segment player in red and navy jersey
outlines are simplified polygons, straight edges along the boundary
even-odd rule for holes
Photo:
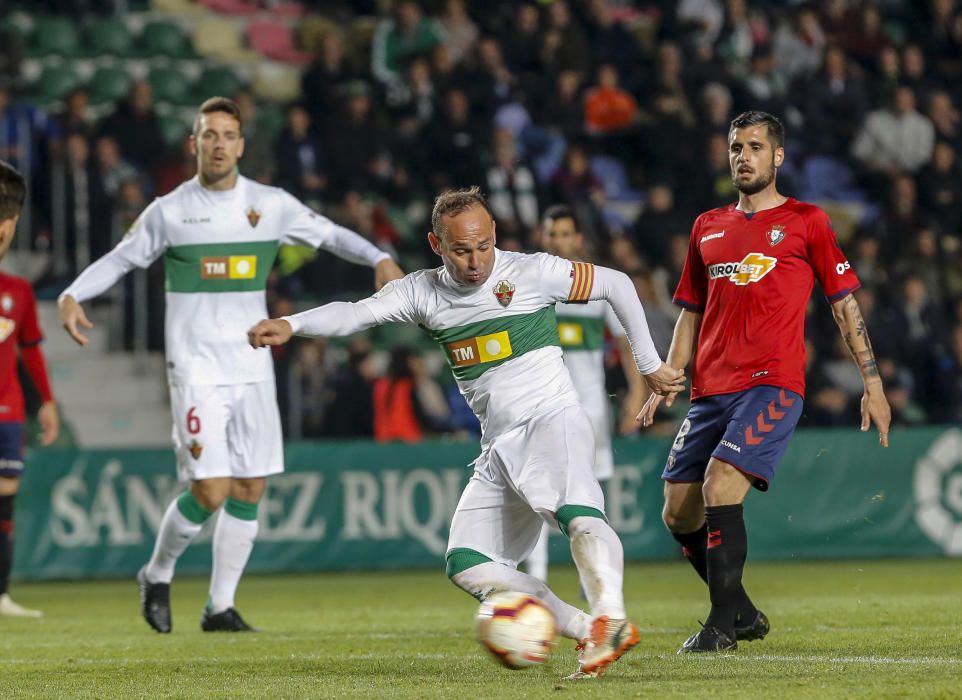
[[[882,447],[887,447],[890,412],[862,316],[853,294],[860,284],[838,244],[828,216],[817,207],[781,195],[776,188],[776,173],[784,158],[782,122],[768,113],[751,111],[732,120],[729,136],[729,156],[732,179],[740,194],[738,203],[701,214],[693,226],[687,258],[673,301],[683,308],[676,325],[667,364],[680,369],[691,363],[691,408],[675,439],[664,470],[665,496],[663,519],[696,571],[708,584],[712,609],[701,630],[686,640],[680,652],[706,652],[736,649],[737,640],[761,639],[769,632],[769,622],[746,595],[741,580],[748,545],[741,506],[751,486],[766,491],[802,412],[805,368],[804,315],[816,279],[832,306],[834,318],[862,374],[864,390],[861,406],[863,432],[875,423]],[[648,426],[663,397],[653,394],[638,417]]]
[[[24,608],[13,601],[7,592],[13,557],[14,516],[14,501],[23,467],[23,446],[24,400],[17,372],[18,356],[22,361],[42,400],[39,416],[42,444],[48,445],[56,439],[59,431],[59,415],[51,389],[44,358],[39,346],[42,339],[33,291],[28,281],[19,277],[0,273],[0,615],[23,617],[41,617],[41,612]],[[0,260],[4,257],[12,241],[26,192],[24,179],[19,172],[0,160]]]

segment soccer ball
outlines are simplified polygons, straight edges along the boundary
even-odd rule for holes
[[[489,596],[481,605],[477,615],[477,636],[480,643],[503,665],[512,669],[519,669],[544,663],[548,659],[556,641],[557,625],[554,615],[541,600],[529,594],[517,592],[498,592]]]

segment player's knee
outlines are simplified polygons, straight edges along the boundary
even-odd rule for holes
[[[703,513],[694,514],[675,509],[671,504],[666,503],[662,512],[662,519],[665,525],[670,532],[683,533],[690,532],[698,529],[704,517]]]
[[[555,515],[559,528],[569,539],[599,523],[607,524],[607,520],[603,512],[595,508],[586,506],[566,505],[558,509]]]

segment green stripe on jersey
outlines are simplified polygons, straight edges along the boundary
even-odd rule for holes
[[[189,293],[206,293],[263,291],[266,287],[266,281],[277,254],[278,244],[277,240],[225,243],[209,243],[190,245],[172,246],[165,251],[166,290],[170,292]]]
[[[447,329],[436,330],[428,329],[434,340],[442,346],[455,377],[460,380],[475,380],[488,370],[501,364],[512,358],[540,348],[559,345],[554,306],[548,306],[531,313],[506,316]]]
[[[557,319],[559,335],[562,348],[565,352],[574,351],[591,351],[604,349],[604,339],[605,321],[603,317],[597,317],[558,315]]]

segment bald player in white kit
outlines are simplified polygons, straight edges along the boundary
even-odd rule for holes
[[[480,601],[495,591],[519,591],[537,596],[555,613],[561,633],[582,643],[577,679],[597,676],[640,640],[637,628],[627,618],[623,594],[623,548],[605,517],[603,493],[593,472],[594,442],[591,426],[563,361],[555,317],[555,302],[605,299],[612,305],[630,340],[634,360],[653,392],[666,392],[684,384],[684,373],[664,365],[654,348],[640,302],[628,277],[617,271],[543,254],[529,255],[497,250],[494,221],[478,188],[442,193],[435,202],[429,241],[444,266],[412,273],[358,303],[336,302],[285,318],[261,321],[248,332],[253,348],[286,343],[293,336],[345,336],[385,322],[420,323],[441,346],[460,389],[482,425],[481,452],[452,519],[446,557],[448,578]],[[549,522],[569,537],[572,553],[592,612],[590,616],[560,600],[543,582],[516,569],[536,543],[543,522]]]
[[[262,185],[239,175],[237,166],[244,149],[240,112],[234,101],[216,96],[201,104],[190,141],[197,158],[198,175],[149,205],[114,249],[84,270],[59,298],[61,320],[68,333],[82,346],[89,342],[78,327],[92,327],[79,303],[100,295],[135,267],[145,268],[163,255],[166,279],[166,355],[178,478],[191,486],[170,504],[161,522],[152,557],[137,575],[143,615],[150,626],[161,633],[171,632],[170,585],[177,560],[210,516],[220,509],[213,537],[213,562],[209,598],[200,620],[203,631],[252,631],[234,607],[235,592],[256,538],[258,505],[269,475],[283,472],[282,432],[276,398],[273,364],[270,352],[252,350],[244,339],[248,327],[266,315],[266,283],[280,244],[292,244],[324,249],[348,261],[374,268],[376,288],[403,275],[399,267],[383,252],[358,235],[320,216],[281,189]]]

